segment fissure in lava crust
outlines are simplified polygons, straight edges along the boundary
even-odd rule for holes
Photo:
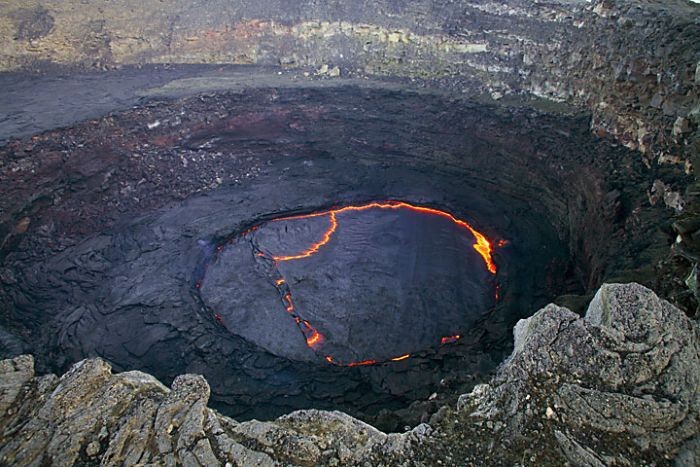
[[[330,243],[336,233],[341,227],[343,214],[371,210],[408,210],[416,213],[440,217],[469,232],[474,238],[473,248],[482,260],[487,272],[492,276],[496,276],[497,268],[493,258],[493,246],[491,241],[467,222],[457,218],[447,212],[432,208],[415,205],[400,201],[384,201],[343,207],[307,214],[278,217],[269,222],[293,221],[327,217],[329,224],[318,240],[305,249],[291,254],[273,254],[253,244],[253,252],[255,257],[269,265],[270,276],[274,277],[274,285],[280,294],[283,306],[286,312],[294,321],[302,333],[307,346],[331,365],[347,367],[353,367],[403,361],[411,357],[411,352],[382,360],[370,359],[344,362],[324,352],[324,344],[327,339],[312,323],[300,316],[294,302],[290,286],[279,268],[281,263],[305,260],[315,255]],[[439,346],[453,344],[462,337],[458,334],[440,337]],[[260,224],[243,232],[236,237],[241,239],[259,229]],[[494,297],[498,300],[499,285],[495,284]],[[215,314],[219,323],[224,324],[219,315]],[[501,239],[496,245],[501,246],[506,243]],[[219,245],[216,250],[221,251],[224,245]],[[228,242],[235,242],[235,238]]]

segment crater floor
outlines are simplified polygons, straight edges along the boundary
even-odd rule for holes
[[[406,360],[415,352],[457,341],[464,331],[483,319],[494,304],[496,287],[490,276],[496,273],[490,242],[470,225],[442,211],[398,202],[377,202],[303,215],[280,217],[256,227],[220,246],[200,285],[204,301],[228,330],[253,342],[276,355],[297,360],[319,361],[342,366],[356,366]]]

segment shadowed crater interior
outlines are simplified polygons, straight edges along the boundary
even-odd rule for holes
[[[511,350],[513,324],[556,297],[575,297],[642,265],[647,246],[664,244],[655,236],[658,212],[637,209],[647,201],[648,178],[625,148],[614,148],[590,135],[586,116],[476,103],[410,90],[335,85],[327,87],[258,88],[148,101],[128,111],[7,144],[2,150],[8,163],[5,190],[0,300],[4,309],[0,341],[12,353],[35,353],[40,370],[61,372],[82,358],[99,355],[119,370],[139,369],[167,382],[181,373],[203,374],[211,385],[213,406],[233,417],[267,419],[301,408],[341,409],[389,431],[420,422],[488,376]],[[151,72],[125,69],[121,73],[133,81],[153,79]]]

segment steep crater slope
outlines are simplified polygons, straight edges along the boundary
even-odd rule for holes
[[[666,235],[657,228],[667,214],[659,208],[647,207],[645,167],[625,149],[613,149],[589,135],[585,116],[542,113],[526,108],[479,105],[434,94],[379,88],[340,87],[259,89],[151,102],[135,109],[8,144],[3,150],[3,243],[2,340],[6,355],[34,352],[40,369],[59,371],[83,357],[100,355],[120,370],[145,369],[166,382],[183,372],[203,373],[211,385],[213,404],[235,417],[269,418],[296,408],[341,408],[390,430],[427,419],[441,404],[479,382],[511,351],[511,327],[530,310],[560,296],[562,301],[576,306],[576,294],[589,292],[604,279],[631,277],[653,281],[650,265],[664,252]],[[201,294],[200,282],[213,253],[227,241],[273,219],[362,205],[379,200],[396,200],[446,213],[468,222],[492,242],[497,292],[472,324],[460,327],[460,338],[420,350],[406,359],[357,367],[274,355],[234,330]]]

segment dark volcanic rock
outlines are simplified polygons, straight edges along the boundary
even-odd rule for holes
[[[494,284],[485,262],[474,249],[475,239],[468,229],[443,216],[412,211],[408,208],[382,209],[377,207],[357,212],[327,213],[307,218],[274,219],[229,242],[208,266],[200,288],[205,303],[218,314],[228,330],[254,342],[278,356],[309,361],[329,360],[340,365],[369,361],[383,362],[435,347],[447,336],[463,335],[485,317],[494,305]]]
[[[414,424],[438,407],[420,405],[427,396],[449,397],[448,389],[466,391],[510,351],[510,329],[533,303],[539,307],[562,293],[579,293],[617,275],[641,275],[651,282],[648,266],[667,236],[656,227],[665,215],[661,208],[646,208],[645,169],[626,149],[612,149],[589,136],[585,119],[544,114],[525,108],[500,108],[447,99],[436,94],[347,86],[324,88],[257,89],[160,102],[23,141],[14,141],[3,148],[1,225],[4,232],[1,300],[3,305],[1,342],[5,356],[34,350],[39,369],[58,372],[84,357],[102,356],[119,370],[140,369],[168,382],[182,372],[202,372],[212,386],[212,400],[230,416],[269,418],[296,408],[342,408],[362,417],[373,417],[383,409],[401,409]],[[280,216],[393,198],[445,210],[471,223],[500,246],[495,249],[499,301],[471,323],[460,322],[461,340],[446,347],[430,346],[409,360],[367,368],[338,368],[323,361],[311,365],[274,356],[288,344],[266,333],[258,348],[225,309],[225,293],[217,303],[207,303],[205,272],[220,245],[251,227]],[[273,283],[246,282],[243,265],[233,276],[222,275],[223,282],[234,279],[256,297],[268,289],[266,313],[281,310]],[[310,355],[296,332],[297,351]]]
[[[676,158],[697,165],[699,117],[697,76],[700,59],[700,25],[698,21],[700,6],[686,0],[640,1],[628,0],[556,0],[537,2],[526,0],[455,2],[451,0],[421,0],[408,3],[385,0],[349,4],[340,0],[319,3],[311,0],[238,2],[207,0],[194,6],[187,3],[167,4],[154,0],[125,0],[94,5],[74,0],[43,1],[40,9],[27,9],[23,1],[7,1],[0,6],[1,16],[15,19],[0,30],[6,47],[0,52],[0,70],[39,69],[48,63],[90,68],[152,63],[220,63],[278,65],[291,69],[300,69],[324,78],[343,76],[395,76],[417,78],[471,95],[487,94],[498,100],[509,95],[524,93],[579,105],[593,112],[592,128],[600,135],[611,135],[620,143],[643,152],[649,164]]]
[[[464,397],[457,413],[440,406],[481,382],[511,348],[510,330],[519,318],[557,296],[580,312],[601,282],[645,282],[691,314],[699,311],[700,185],[693,177],[700,168],[700,28],[698,7],[684,0],[420,1],[207,1],[199,2],[48,0],[37,7],[13,0],[0,4],[0,65],[3,94],[2,138],[48,129],[47,133],[7,141],[0,151],[0,355],[34,352],[39,372],[62,372],[86,357],[103,357],[119,371],[139,368],[174,386],[170,392],[151,377],[129,372],[113,376],[104,360],[82,361],[61,379],[35,376],[26,356],[4,362],[1,463],[97,463],[175,462],[211,464],[223,459],[247,459],[247,463],[334,463],[435,461],[484,463],[660,464],[677,456],[680,463],[697,464],[697,327],[639,285],[601,288],[584,320],[553,304],[517,328],[514,354],[491,384]],[[473,223],[497,244],[496,304],[481,314],[481,290],[461,281],[469,300],[445,293],[450,303],[477,304],[479,320],[459,314],[463,339],[447,347],[426,348],[408,360],[352,369],[333,366],[311,354],[298,330],[273,318],[281,289],[265,288],[274,274],[289,276],[300,310],[333,333],[357,332],[352,323],[332,326],[315,291],[340,278],[340,265],[319,255],[312,271],[287,263],[274,270],[263,260],[239,261],[236,250],[217,252],[231,238],[275,218],[379,199],[399,199],[446,210]],[[209,397],[228,416],[273,418],[294,408],[342,408],[391,429],[432,419],[436,433],[421,425],[409,436],[387,436],[343,415],[309,411],[273,421],[237,424],[204,408]],[[53,68],[106,69],[132,65],[114,73],[38,77],[23,73]],[[406,280],[390,289],[395,295],[429,303],[432,295]],[[236,271],[218,270],[214,300],[206,269],[227,256]],[[263,230],[252,237],[252,252],[275,247]],[[362,288],[380,292],[395,276],[378,281],[355,279]],[[252,321],[255,306],[273,327],[236,328]],[[270,69],[203,68],[206,63],[253,64]],[[202,64],[194,67],[138,67],[172,62]],[[363,354],[345,344],[335,349],[348,358]],[[394,339],[380,354],[385,358],[404,343]],[[382,255],[374,253],[364,266],[375,270]],[[174,378],[181,373],[203,373],[212,388],[200,377]],[[158,87],[138,100],[147,80]],[[395,259],[401,277],[411,266]],[[59,129],[89,116],[98,119]],[[419,314],[409,327],[422,327]]]

